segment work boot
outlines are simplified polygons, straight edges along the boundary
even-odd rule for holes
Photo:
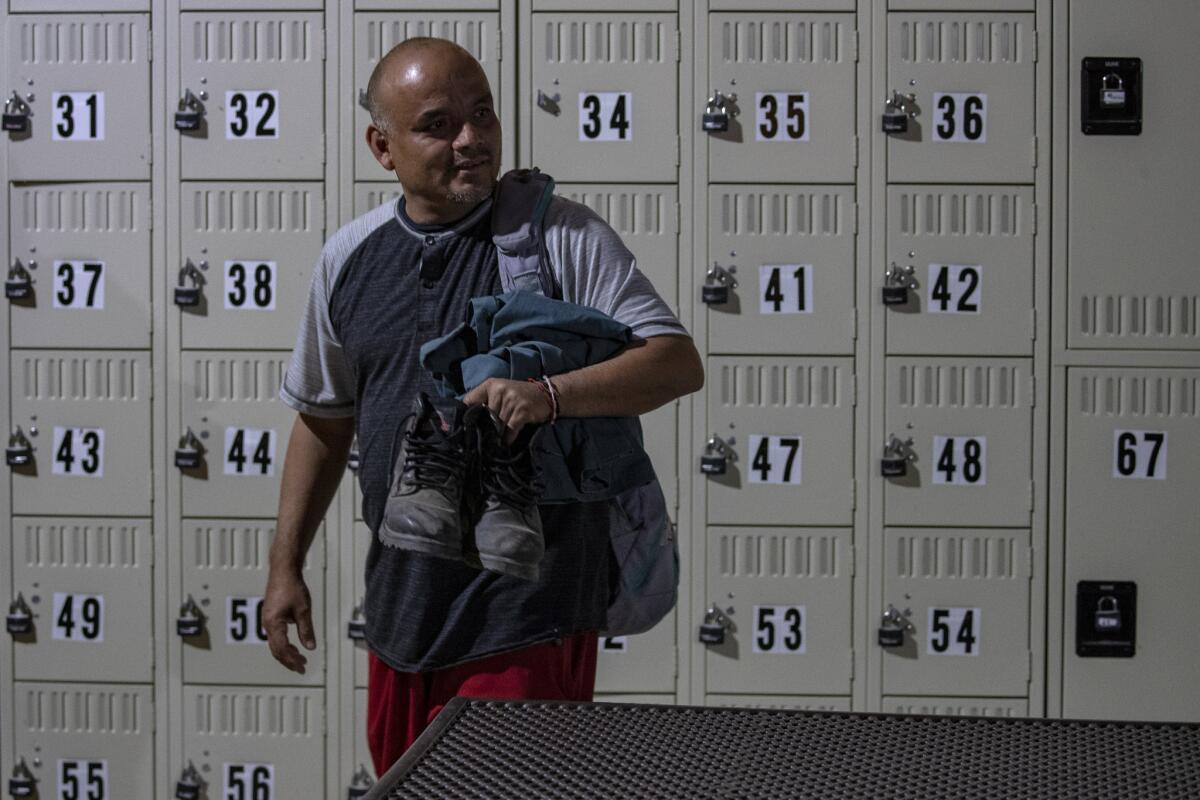
[[[389,492],[379,533],[380,542],[388,546],[454,560],[462,560],[462,494],[468,460],[466,450],[467,432],[463,425],[464,406],[456,400],[432,400],[422,392],[415,402],[413,411],[401,424],[399,450],[395,458]]]
[[[505,442],[506,425],[494,412],[484,406],[474,406],[468,409],[464,422],[467,428],[474,430],[478,465],[478,483],[482,509],[474,528],[474,548],[468,547],[464,553],[465,562],[499,573],[532,581],[537,579],[545,547],[541,519],[537,504],[541,489],[537,482],[530,442],[534,429],[528,427],[511,446]]]

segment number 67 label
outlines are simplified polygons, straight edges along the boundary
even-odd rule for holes
[[[1114,434],[1114,451],[1113,478],[1143,479],[1165,480],[1167,469],[1167,432],[1116,430]]]

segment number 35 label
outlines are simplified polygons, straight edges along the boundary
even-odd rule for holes
[[[1165,480],[1167,471],[1167,432],[1115,430],[1114,435],[1114,453],[1113,478],[1144,479]]]

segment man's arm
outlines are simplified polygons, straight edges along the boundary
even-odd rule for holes
[[[703,387],[704,375],[701,359],[690,337],[679,335],[659,335],[636,341],[608,360],[577,370],[553,376],[552,381],[559,394],[560,417],[635,416],[649,412],[677,398],[696,391]],[[524,425],[546,422],[550,417],[549,405],[538,386],[525,382],[494,378],[486,381],[465,395],[464,402],[469,405],[484,403],[495,411],[508,426],[511,441]]]
[[[263,622],[272,656],[289,669],[303,674],[306,659],[288,639],[288,624],[296,624],[300,641],[309,650],[315,649],[316,641],[311,615],[311,599],[301,572],[306,555],[341,480],[354,433],[353,417],[326,419],[300,413],[293,426],[283,468],[276,532],[270,551],[269,570],[263,605]]]

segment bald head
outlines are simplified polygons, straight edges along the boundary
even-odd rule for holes
[[[385,107],[388,90],[419,79],[427,65],[460,65],[464,68],[474,67],[482,72],[482,68],[470,52],[453,41],[431,37],[414,37],[397,44],[383,56],[373,69],[367,86],[365,102],[373,123],[383,131],[388,131],[389,122]]]

